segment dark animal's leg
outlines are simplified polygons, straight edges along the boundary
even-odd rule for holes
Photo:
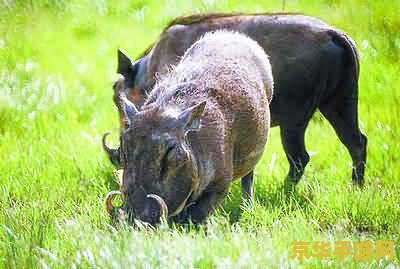
[[[341,141],[347,148],[351,156],[353,163],[353,167],[352,178],[353,182],[361,186],[364,184],[364,176],[367,154],[367,138],[360,130],[358,125],[357,100],[348,98],[350,99],[341,100],[334,103],[326,104],[320,107],[322,113],[332,125]]]
[[[230,181],[224,181],[217,186],[215,185],[208,187],[197,202],[187,208],[176,217],[175,220],[182,223],[187,223],[190,219],[194,224],[202,223],[206,218],[210,214],[219,206],[228,193],[230,184]]]
[[[242,196],[244,201],[250,200],[250,202],[253,198],[253,171],[250,172],[250,173],[245,176],[241,179],[242,192]]]
[[[281,126],[281,138],[283,146],[285,152],[290,165],[290,169],[286,179],[286,185],[290,185],[297,184],[304,172],[304,170],[309,161],[309,156],[306,150],[305,145],[304,139],[305,131],[307,124],[302,125],[304,126],[298,127],[289,127]]]

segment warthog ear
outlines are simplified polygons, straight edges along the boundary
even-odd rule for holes
[[[136,65],[132,63],[131,59],[127,56],[119,49],[118,50],[118,64],[117,73],[121,74],[125,79],[129,80],[133,80],[135,76],[137,71],[137,67]]]
[[[119,96],[120,101],[121,105],[120,103],[123,113],[123,120],[127,127],[128,126],[129,126],[131,122],[131,121],[138,111],[135,105],[127,98],[125,93],[123,91]]]
[[[206,105],[206,101],[204,101],[183,111],[178,117],[178,121],[181,126],[184,126],[185,131],[187,131],[198,130],[200,126],[200,120],[203,113]]]

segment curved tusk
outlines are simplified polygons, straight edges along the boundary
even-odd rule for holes
[[[109,134],[110,136],[110,132],[106,132],[103,136],[102,139],[102,143],[103,149],[107,152],[109,152],[113,150],[114,149],[109,148],[106,143],[106,139]]]
[[[159,196],[155,194],[149,194],[145,197],[150,198],[151,198],[157,201],[160,206],[161,212],[161,219],[166,220],[167,220],[168,216],[168,208],[164,200],[164,199]]]
[[[110,133],[108,132],[104,134],[102,138],[102,145],[103,149],[107,152],[108,156],[112,163],[116,164],[114,165],[119,165],[120,160],[118,159],[120,158],[119,149],[113,149],[108,147],[106,143],[106,139],[107,137]]]
[[[109,214],[112,214],[114,207],[112,204],[112,202],[115,196],[120,195],[122,195],[123,194],[119,191],[110,191],[106,196],[105,201],[105,205],[106,209]]]
[[[104,150],[110,155],[114,156],[118,150],[116,149],[109,148],[106,143],[106,139],[109,134],[110,136],[110,132],[107,132],[103,135],[102,140],[102,145]]]

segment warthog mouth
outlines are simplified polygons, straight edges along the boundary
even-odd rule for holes
[[[158,203],[160,210],[160,219],[165,221],[169,218],[177,215],[183,211],[187,207],[194,203],[188,203],[189,199],[195,190],[198,186],[198,180],[192,180],[192,184],[191,188],[183,202],[179,205],[175,211],[170,214],[166,203],[164,199],[160,196],[156,194],[147,194],[145,198],[154,200]],[[108,213],[112,216],[118,214],[119,219],[126,220],[127,216],[127,212],[123,211],[122,207],[117,208],[113,206],[113,201],[116,196],[122,196],[122,191],[110,191],[105,198],[105,206]],[[120,187],[122,184],[122,178],[123,170],[118,170],[114,173],[117,178]]]
[[[163,198],[155,194],[149,194],[145,196],[148,199],[154,199],[158,204],[160,208],[160,213],[161,211],[160,218],[162,220],[166,220],[169,216],[168,212],[168,208]],[[117,208],[113,206],[112,202],[116,196],[122,196],[122,192],[120,191],[111,191],[106,195],[105,202],[105,206],[107,211],[110,215],[114,215]],[[119,219],[125,220],[126,218],[126,212],[120,207],[118,210]]]

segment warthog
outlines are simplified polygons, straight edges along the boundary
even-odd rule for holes
[[[126,129],[121,133],[121,155],[124,168],[121,191],[125,205],[121,209],[124,214],[154,224],[162,217],[173,217],[180,221],[190,220],[196,223],[202,222],[225,197],[233,179],[243,177],[251,173],[262,154],[266,143],[270,124],[269,103],[272,97],[273,83],[271,68],[267,56],[262,48],[254,41],[242,34],[224,31],[207,34],[189,48],[177,66],[159,81],[146,100],[140,111],[122,93],[121,106]],[[116,191],[106,197],[109,212],[114,212],[111,202]],[[251,189],[244,189],[251,196]]]
[[[125,77],[115,83],[115,100],[118,107],[118,94],[125,91],[129,99],[139,106],[145,101],[146,92],[151,90],[155,82],[157,74],[164,74],[170,66],[176,64],[189,46],[206,32],[221,29],[227,29],[244,33],[259,43],[270,56],[275,85],[275,94],[270,107],[272,126],[280,126],[282,144],[290,165],[287,181],[298,183],[310,158],[305,147],[304,135],[309,121],[316,110],[320,110],[334,128],[341,141],[347,148],[353,160],[353,182],[363,185],[366,156],[367,139],[360,131],[358,123],[358,87],[359,67],[357,51],[353,41],[342,32],[315,18],[296,14],[209,14],[177,18],[165,28],[158,41],[147,50],[133,63],[123,53],[119,52],[119,73]],[[120,163],[118,150],[107,149],[114,164]]]

